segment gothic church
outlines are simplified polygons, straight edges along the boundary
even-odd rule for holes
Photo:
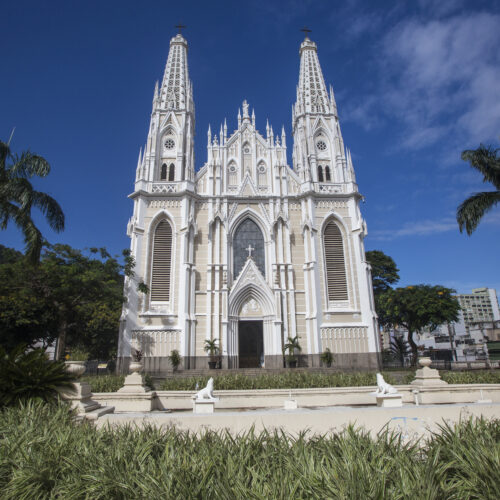
[[[189,78],[186,40],[180,33],[172,38],[162,85],[155,88],[147,144],[139,156],[133,194],[134,209],[127,230],[136,264],[134,277],[125,279],[126,300],[121,320],[118,357],[121,368],[126,369],[133,348],[143,350],[145,372],[165,373],[172,370],[168,357],[174,349],[180,351],[184,370],[206,368],[209,356],[204,349],[206,340],[216,340],[219,350],[218,360],[222,368],[280,368],[284,366],[283,348],[288,338],[298,336],[300,347],[299,366],[320,366],[320,354],[328,347],[335,356],[335,367],[376,369],[380,350],[369,265],[366,260],[363,240],[368,231],[359,209],[360,199],[349,149],[344,148],[332,87],[327,91],[314,42],[306,37],[300,47],[300,69],[296,101],[292,109],[293,144],[292,167],[287,164],[287,143],[284,130],[276,135],[268,124],[265,137],[255,127],[255,115],[245,100],[238,112],[236,131],[230,133],[225,122],[218,135],[208,130],[207,162],[196,172],[194,161],[194,108],[192,83]],[[148,285],[148,293],[138,291],[139,282]]]

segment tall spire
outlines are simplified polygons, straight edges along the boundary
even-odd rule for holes
[[[180,33],[171,39],[170,44],[170,48],[161,88],[161,109],[172,109],[178,111],[193,111],[193,105],[191,91],[192,86],[189,77],[187,59],[187,42]]]
[[[306,36],[300,47],[300,70],[299,83],[297,91],[297,102],[302,109],[296,111],[302,113],[328,113],[330,110],[328,95],[322,72],[317,55],[317,45]]]

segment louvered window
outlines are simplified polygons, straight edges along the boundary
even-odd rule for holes
[[[172,230],[170,225],[166,220],[162,220],[156,227],[153,244],[153,255],[151,287],[151,301],[170,301],[170,296],[171,257],[172,249]]]
[[[348,300],[346,273],[342,234],[337,224],[332,221],[326,227],[324,233],[324,244],[328,297],[329,301]]]
[[[168,181],[174,181],[175,177],[175,167],[173,163],[169,165],[169,174]]]
[[[165,164],[163,164],[161,168],[161,173],[160,180],[166,180],[167,178],[167,165]]]

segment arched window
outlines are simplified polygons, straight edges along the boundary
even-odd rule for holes
[[[339,227],[334,221],[330,221],[327,225],[324,231],[324,244],[325,264],[327,283],[328,299],[331,301],[348,300],[347,284],[342,234]]]
[[[234,234],[233,243],[233,276],[236,278],[241,271],[250,253],[260,271],[265,277],[265,260],[264,239],[261,230],[255,222],[248,217],[239,225]]]
[[[175,167],[173,163],[171,163],[169,167],[169,170],[168,181],[170,181],[170,182],[175,180]]]
[[[170,223],[164,219],[156,227],[153,241],[152,258],[151,293],[151,301],[170,301],[170,295],[171,256],[172,252],[172,229]]]
[[[167,178],[167,165],[165,164],[163,164],[161,168],[160,180],[166,180]]]
[[[331,181],[331,177],[330,168],[329,166],[325,166],[325,178],[326,182],[330,182]]]
[[[323,175],[323,171],[322,166],[318,166],[318,180],[319,182],[323,182],[324,180]]]

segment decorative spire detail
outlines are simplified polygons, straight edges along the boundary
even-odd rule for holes
[[[187,42],[180,33],[171,39],[169,52],[164,75],[161,88],[161,107],[164,109],[173,109],[179,111],[193,111],[192,90],[192,86],[189,77],[187,59]]]
[[[317,54],[317,45],[306,36],[300,47],[300,70],[299,83],[297,91],[297,104],[301,113],[330,113],[329,99],[322,72]]]

